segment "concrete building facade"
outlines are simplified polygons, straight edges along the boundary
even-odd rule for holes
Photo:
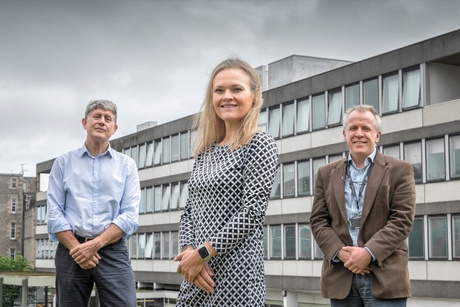
[[[323,71],[312,65],[321,59],[298,56],[292,56],[257,69],[265,81],[264,106],[260,114],[259,127],[272,135],[276,140],[280,156],[280,166],[271,196],[264,228],[265,266],[268,292],[265,306],[327,306],[329,301],[321,297],[319,285],[323,255],[312,238],[309,222],[316,171],[320,166],[346,156],[347,148],[342,135],[342,120],[344,111],[350,106],[364,103],[373,105],[382,116],[383,134],[378,145],[381,152],[411,162],[415,171],[417,206],[414,227],[409,239],[409,265],[413,296],[409,301],[409,306],[452,306],[460,302],[460,176],[460,30],[436,37],[355,63],[333,60],[334,68],[325,60]],[[154,306],[146,301],[155,300],[155,306],[174,306],[177,293],[182,277],[176,273],[176,263],[172,260],[178,251],[178,232],[180,216],[187,196],[187,181],[193,165],[191,146],[195,134],[190,130],[192,115],[166,123],[157,125],[111,141],[112,146],[134,158],[138,166],[141,185],[140,226],[136,234],[130,238],[129,247],[132,264],[140,292],[138,297],[143,306]],[[36,269],[44,271],[54,271],[53,254],[55,245],[48,243],[46,224],[46,192],[38,192],[36,199]],[[37,164],[38,177],[49,173],[53,160]],[[301,70],[295,62],[303,62]],[[303,71],[304,77],[299,77],[299,71]]]

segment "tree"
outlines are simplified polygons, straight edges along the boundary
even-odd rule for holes
[[[0,272],[25,272],[32,271],[32,268],[25,258],[21,256],[17,256],[14,260],[10,257],[0,257]],[[2,306],[7,307],[13,307],[15,301],[20,297],[21,293],[21,287],[12,285],[3,285],[3,291]]]

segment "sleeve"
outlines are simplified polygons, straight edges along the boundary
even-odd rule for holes
[[[195,248],[195,235],[193,230],[192,207],[191,209],[190,197],[187,197],[185,207],[181,217],[179,233],[179,244],[180,250],[187,246],[191,246]],[[193,166],[192,173],[193,174],[195,170],[198,159],[200,159],[199,155]],[[190,190],[188,194],[190,196]]]
[[[393,192],[387,191],[390,195],[390,208],[389,217],[384,227],[375,233],[365,244],[372,252],[380,266],[384,260],[395,252],[404,242],[408,237],[412,228],[415,214],[416,202],[414,173],[412,165],[405,161],[401,161],[392,169]]]
[[[209,238],[209,241],[219,254],[225,254],[231,250],[256,229],[263,226],[266,211],[271,190],[278,167],[278,154],[276,145],[272,137],[265,133],[259,133],[254,136],[252,141],[247,145],[243,170],[243,178],[242,203],[241,210],[234,216],[229,221],[219,232]]]
[[[125,233],[124,238],[125,240],[137,230],[138,226],[139,207],[140,199],[140,184],[136,165],[133,159],[128,158],[126,168],[127,170],[124,190],[122,198],[120,202],[119,215],[112,222],[119,227]]]
[[[65,203],[66,197],[63,179],[64,165],[64,159],[58,157],[53,164],[48,181],[47,200],[47,220],[48,234],[50,241],[58,241],[55,233],[68,230],[72,230],[72,228],[65,216]]]

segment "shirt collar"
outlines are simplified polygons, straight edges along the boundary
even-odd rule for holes
[[[374,162],[377,152],[377,147],[375,147],[372,153],[366,158],[365,163],[364,165],[367,166],[369,164]],[[347,161],[349,165],[350,164],[355,165],[354,161],[353,161],[350,153],[349,152],[348,157]]]
[[[87,156],[92,157],[93,157],[88,150],[85,143],[84,143],[82,147],[79,150],[79,156],[82,156],[86,154]],[[108,156],[111,158],[113,158],[114,154],[113,155],[113,150],[111,147],[110,142],[108,148],[104,153],[103,153],[97,156]]]

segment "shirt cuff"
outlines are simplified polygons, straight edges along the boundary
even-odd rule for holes
[[[374,255],[370,249],[366,246],[364,248],[368,251],[372,258],[372,261],[375,261],[376,259]]]

